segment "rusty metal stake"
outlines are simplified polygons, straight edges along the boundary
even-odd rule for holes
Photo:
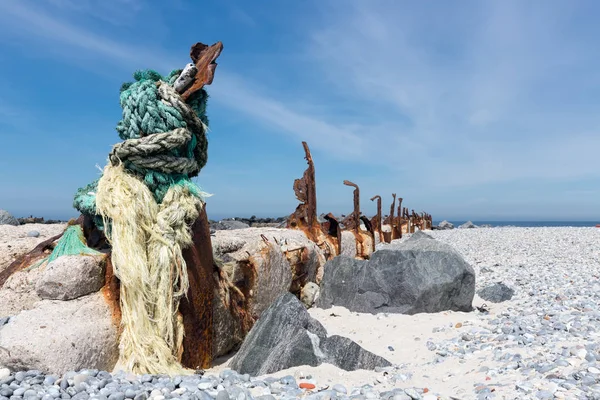
[[[343,184],[347,186],[354,187],[353,196],[353,203],[354,209],[352,214],[345,219],[348,223],[344,222],[348,229],[352,229],[358,231],[360,224],[360,198],[359,187],[354,183],[344,179]]]
[[[402,238],[402,230],[403,220],[401,215],[402,205],[403,198],[398,198],[398,204],[397,219],[398,221],[396,225],[396,234],[398,238]]]
[[[396,193],[392,193],[393,201],[390,207],[390,211],[389,222],[391,229],[390,241],[394,239],[396,239],[395,228],[395,220],[394,216],[395,210],[396,197]]]
[[[381,242],[383,243],[385,241],[384,236],[382,229],[382,225],[381,204],[381,200],[382,202],[381,196],[377,195],[376,195],[369,200],[373,201],[377,198],[377,214],[371,221],[377,231],[379,235],[380,241]]]

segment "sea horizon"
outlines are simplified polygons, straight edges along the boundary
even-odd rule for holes
[[[583,221],[579,220],[569,221],[554,221],[532,220],[528,221],[524,220],[508,221],[478,220],[471,220],[471,222],[477,226],[486,225],[490,225],[493,227],[505,227],[509,226],[522,227],[595,227],[600,221]],[[467,220],[446,220],[453,224],[455,228],[467,222]],[[436,226],[443,221],[439,220],[434,220],[432,225]]]

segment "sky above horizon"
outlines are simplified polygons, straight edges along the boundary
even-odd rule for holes
[[[153,68],[164,75],[189,63],[189,47],[197,41],[224,44],[212,86],[208,86],[209,160],[196,182],[213,196],[207,200],[208,217],[245,216],[281,216],[290,214],[298,204],[291,185],[307,168],[301,141],[308,142],[316,167],[318,212],[349,213],[352,209],[352,189],[341,183],[347,178],[360,186],[362,213],[375,214],[375,204],[368,199],[379,193],[383,198],[383,211],[388,210],[392,193],[398,193],[408,208],[431,213],[435,220],[600,219],[600,69],[599,26],[596,20],[600,4],[593,1],[490,1],[434,2],[335,0],[294,2],[269,0],[252,3],[242,1],[40,0],[4,0],[0,6],[0,207],[16,216],[75,217],[72,201],[75,191],[98,177],[112,145],[119,141],[115,127],[121,116],[118,88],[138,69]]]

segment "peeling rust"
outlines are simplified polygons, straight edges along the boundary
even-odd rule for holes
[[[119,335],[122,331],[121,320],[122,315],[120,307],[120,281],[115,275],[110,254],[108,254],[106,258],[105,279],[105,286],[100,290],[109,308],[113,324],[117,327]]]
[[[220,41],[210,46],[209,46],[199,42],[192,46],[190,52],[190,56],[197,69],[197,72],[193,82],[190,87],[181,94],[181,98],[186,101],[195,93],[200,90],[206,85],[210,85],[212,82],[214,77],[214,73],[217,66],[216,60],[223,49],[223,45]]]
[[[305,158],[308,165],[302,177],[294,181],[293,187],[296,197],[300,202],[296,209],[288,219],[287,227],[290,229],[298,229],[304,232],[308,239],[315,243],[324,253],[326,260],[331,259],[340,253],[341,249],[341,243],[337,220],[335,222],[331,222],[325,227],[320,224],[317,218],[317,204],[316,195],[315,172],[313,160],[308,146],[306,142],[302,142],[305,153]],[[332,229],[336,232],[331,233]]]
[[[347,186],[354,187],[353,196],[353,211],[349,216],[344,219],[343,223],[347,230],[351,231],[355,237],[356,251],[355,257],[361,259],[368,259],[372,251],[374,250],[373,245],[367,248],[365,245],[368,237],[374,245],[374,237],[372,229],[368,232],[363,231],[360,226],[361,219],[360,202],[360,190],[357,184],[347,180],[344,180],[343,184]]]
[[[349,216],[344,219],[343,223],[346,227],[347,230],[353,230],[357,232],[360,227],[360,191],[358,186],[354,183],[344,179],[343,184],[347,186],[354,187],[353,196],[353,212]]]
[[[181,300],[179,310],[183,316],[184,332],[182,363],[185,367],[194,369],[209,368],[212,362],[213,306],[214,291],[213,272],[214,264],[209,225],[205,205],[201,210],[198,218],[192,227],[193,239],[193,244],[190,248],[184,249],[182,253],[186,262],[189,284],[188,295]]]
[[[380,195],[376,195],[369,200],[373,201],[377,198],[377,214],[371,220],[371,224],[374,228],[373,229],[378,233],[380,242],[384,242],[385,241],[384,234],[382,230],[382,221],[381,202],[382,200]]]

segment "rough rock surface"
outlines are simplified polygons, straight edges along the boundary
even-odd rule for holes
[[[514,290],[509,287],[501,282],[499,282],[492,285],[484,287],[484,288],[479,290],[477,293],[482,299],[495,303],[498,303],[512,299],[514,294]]]
[[[315,282],[310,282],[304,286],[301,292],[300,298],[303,304],[308,308],[312,307],[319,295],[320,288]]]
[[[459,229],[470,229],[477,228],[477,227],[472,221],[468,221],[463,224],[459,226]]]
[[[441,230],[443,230],[454,229],[454,225],[451,223],[445,220],[438,225],[438,229]]]
[[[0,209],[0,225],[11,225],[16,226],[20,225],[17,219],[12,216],[8,211]]]
[[[223,267],[230,279],[242,292],[249,297],[251,312],[257,317],[267,308],[282,294],[295,289],[299,292],[304,285],[309,282],[316,282],[325,262],[324,258],[316,244],[308,240],[304,233],[300,231],[274,228],[249,228],[244,230],[230,231],[217,231],[212,239],[213,250],[216,257],[223,261]]]
[[[250,227],[250,225],[246,223],[240,221],[234,220],[223,220],[214,223],[210,225],[211,228],[215,230],[230,230],[245,229]]]
[[[66,224],[29,224],[16,226],[8,225],[0,225],[0,272],[10,265],[15,259],[25,253],[30,251],[40,243],[64,231]],[[37,237],[31,237],[27,235],[33,229],[41,234]]]
[[[56,300],[70,300],[99,291],[104,286],[105,280],[105,256],[101,255],[97,256],[85,255],[68,255],[59,257],[47,265],[42,275],[36,284],[36,291],[39,297],[43,299]]]
[[[101,292],[70,301],[59,301],[45,300],[38,302],[32,310],[24,311],[10,319],[8,323],[0,328],[0,364],[14,370],[37,370],[58,375],[74,370],[85,368],[112,370],[118,358],[118,342],[117,329],[113,324],[110,310]]]
[[[374,313],[385,312],[409,314],[450,310],[457,311],[471,311],[475,287],[475,276],[473,268],[450,246],[433,239],[428,235],[421,232],[404,241],[392,243],[375,252],[369,261],[357,260],[346,257],[336,257],[325,265],[325,272],[316,306],[322,308],[328,308],[334,305],[345,307],[352,311]]]
[[[244,332],[242,328],[242,320],[232,312],[226,305],[217,292],[213,301],[213,351],[213,359],[225,355],[238,348],[244,338]]]
[[[11,275],[0,290],[0,317],[13,316],[24,310],[29,310],[41,299],[37,294],[35,290],[35,286],[43,271],[39,269],[34,269],[30,271],[19,271]]]
[[[300,301],[293,294],[288,293],[279,297],[264,313],[249,333],[236,356],[232,359],[230,367],[235,370],[255,376],[271,373],[299,365],[316,366],[324,362],[333,364],[345,370],[372,369],[391,365],[387,360],[365,350],[357,344],[349,339],[338,336],[327,337],[327,332],[321,324],[310,316]]]

